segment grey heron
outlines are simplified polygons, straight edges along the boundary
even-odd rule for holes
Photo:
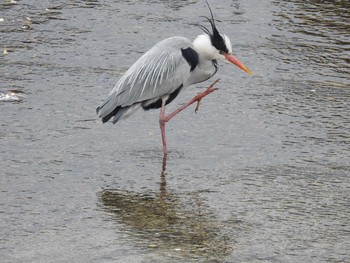
[[[213,83],[204,91],[195,96],[194,98],[173,112],[166,116],[165,111],[166,105],[173,101],[182,90],[191,85],[205,81],[212,77],[218,71],[218,61],[227,61],[237,66],[247,73],[252,74],[252,72],[247,68],[237,59],[232,54],[232,47],[231,42],[227,35],[219,33],[216,27],[212,12],[208,4],[211,18],[205,17],[209,22],[211,26],[212,32],[207,28],[201,25],[196,25],[204,31],[204,34],[197,36],[193,42],[183,37],[177,36],[171,37],[161,41],[154,46],[134,63],[118,81],[103,104],[95,110],[104,123],[112,119],[113,125],[120,120],[128,117],[141,107],[145,110],[155,109],[160,108],[160,114],[159,118],[163,147],[164,158],[166,159],[167,149],[165,134],[165,124],[178,113],[193,103],[197,102],[196,111],[202,98],[216,90],[214,86],[218,80]]]

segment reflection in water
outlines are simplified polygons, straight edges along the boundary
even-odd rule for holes
[[[164,184],[165,182],[166,168],[167,156],[163,156],[162,164],[162,168],[161,177],[163,182],[163,178],[164,180]]]
[[[162,173],[160,185],[160,192],[138,193],[129,191],[109,190],[105,190],[100,193],[100,200],[105,210],[112,214],[112,218],[123,227],[123,232],[128,234],[133,242],[141,248],[160,253],[174,253],[174,257],[200,258],[214,262],[221,262],[227,255],[230,249],[227,236],[222,235],[221,231],[221,225],[211,213],[205,209],[203,203],[196,194],[190,194],[180,197],[166,191],[166,179]]]

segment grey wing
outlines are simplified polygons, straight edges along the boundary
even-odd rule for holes
[[[130,68],[120,79],[113,90],[110,93],[108,98],[104,104],[98,108],[98,114],[102,118],[114,112],[118,107],[127,109],[134,105],[133,109],[140,107],[140,103],[150,100],[156,100],[164,96],[172,93],[183,84],[185,86],[190,77],[190,72],[191,68],[189,64],[183,56],[181,50],[193,46],[188,39],[180,37],[172,37],[160,42],[152,48],[137,61]]]

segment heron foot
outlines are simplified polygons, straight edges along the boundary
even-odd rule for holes
[[[206,90],[200,93],[196,96],[194,97],[194,101],[197,101],[197,106],[196,104],[195,113],[196,111],[196,114],[199,109],[201,99],[206,96],[213,92],[213,91],[218,90],[218,88],[214,88],[214,85],[220,80],[218,79],[212,83]]]
[[[161,108],[159,121],[161,125],[162,126],[180,112],[189,106],[196,102],[197,102],[197,105],[195,110],[197,113],[200,103],[201,99],[206,96],[213,92],[214,91],[218,89],[213,86],[220,80],[218,79],[212,83],[206,90],[200,93],[189,101],[189,102],[183,105],[179,108],[173,112],[166,116],[165,115],[165,107],[164,102]]]

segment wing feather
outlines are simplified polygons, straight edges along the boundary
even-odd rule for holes
[[[192,43],[188,39],[181,37],[173,37],[164,40],[158,43],[133,64],[125,74],[121,77],[105,102],[99,109],[99,116],[103,117],[107,115],[117,107],[127,107],[137,103],[158,98],[172,93],[181,85],[186,85],[190,77],[190,73],[191,67],[182,55],[181,49],[192,47]]]
[[[191,45],[190,41],[184,38],[175,38],[167,39],[159,43],[137,61],[125,74],[118,82],[111,95],[117,97],[119,106],[128,106],[138,102],[163,96],[164,95],[172,93],[176,88],[188,80],[190,75],[190,66],[181,54],[181,49]],[[172,42],[177,39],[176,43]]]

